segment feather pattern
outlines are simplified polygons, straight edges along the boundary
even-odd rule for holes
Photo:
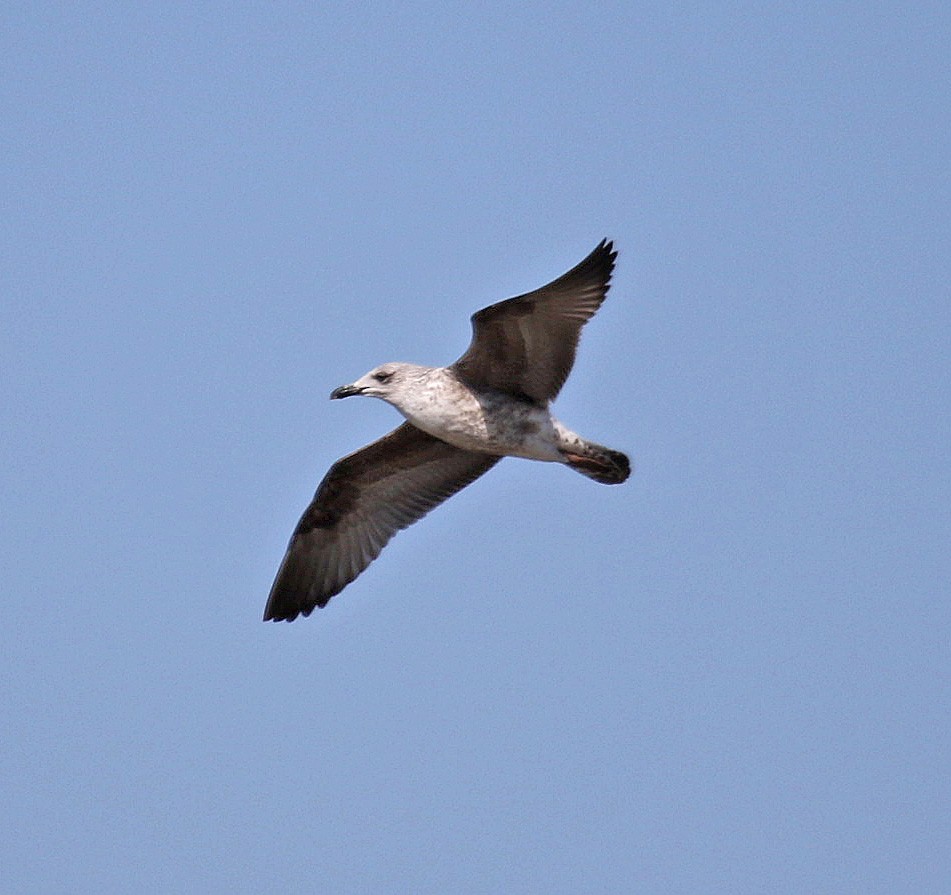
[[[413,523],[499,462],[500,456],[461,450],[425,433],[407,422],[386,436],[336,462],[327,473],[295,529],[267,601],[264,620],[291,620],[324,605],[362,572],[375,559],[395,533]]]
[[[599,309],[607,293],[617,253],[611,241],[603,240],[592,253],[571,270],[552,282],[532,292],[488,306],[472,315],[473,337],[468,349],[451,367],[464,382],[481,387],[487,386],[542,405],[556,397],[572,368],[582,327]]]

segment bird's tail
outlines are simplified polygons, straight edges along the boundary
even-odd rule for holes
[[[568,450],[562,449],[566,464],[573,469],[602,484],[620,484],[627,480],[631,472],[631,465],[628,457],[623,453],[592,442],[584,441]]]

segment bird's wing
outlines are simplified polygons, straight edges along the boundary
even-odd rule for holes
[[[382,438],[336,462],[327,473],[295,529],[269,595],[263,620],[293,620],[300,614],[309,615],[316,606],[323,607],[374,560],[394,534],[414,522],[491,468],[501,457],[458,449],[425,433],[407,422]]]
[[[488,306],[472,315],[473,337],[467,350],[452,367],[463,380],[475,385],[484,385],[543,404],[557,396],[573,365],[581,328],[600,307],[607,293],[616,255],[611,242],[603,240],[587,258],[561,277],[535,291]]]

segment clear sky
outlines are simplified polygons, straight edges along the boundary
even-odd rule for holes
[[[951,16],[946,3],[644,4],[7,3],[0,16],[2,214],[0,218],[0,592],[3,596],[0,887],[6,892],[947,893],[951,871],[951,290]],[[330,463],[397,425],[397,412],[379,401],[328,402],[328,392],[386,359],[447,364],[465,349],[473,310],[552,280],[605,238],[620,250],[612,293],[583,338],[576,367],[554,410],[572,429],[631,454],[637,470],[624,487],[603,487],[562,467],[510,459],[406,532],[328,608],[291,625],[260,622],[267,593],[292,528]]]

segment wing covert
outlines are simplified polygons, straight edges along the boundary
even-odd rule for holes
[[[491,468],[501,457],[458,449],[425,433],[407,422],[382,438],[336,462],[328,471],[297,525],[271,589],[263,620],[293,620],[299,615],[308,616],[315,607],[323,607],[373,561],[396,532],[407,527]]]
[[[472,315],[473,337],[468,349],[452,366],[461,379],[475,385],[485,385],[544,405],[558,394],[573,365],[581,328],[601,306],[607,293],[617,253],[611,241],[603,241],[580,263],[556,280],[532,292],[491,305]]]

